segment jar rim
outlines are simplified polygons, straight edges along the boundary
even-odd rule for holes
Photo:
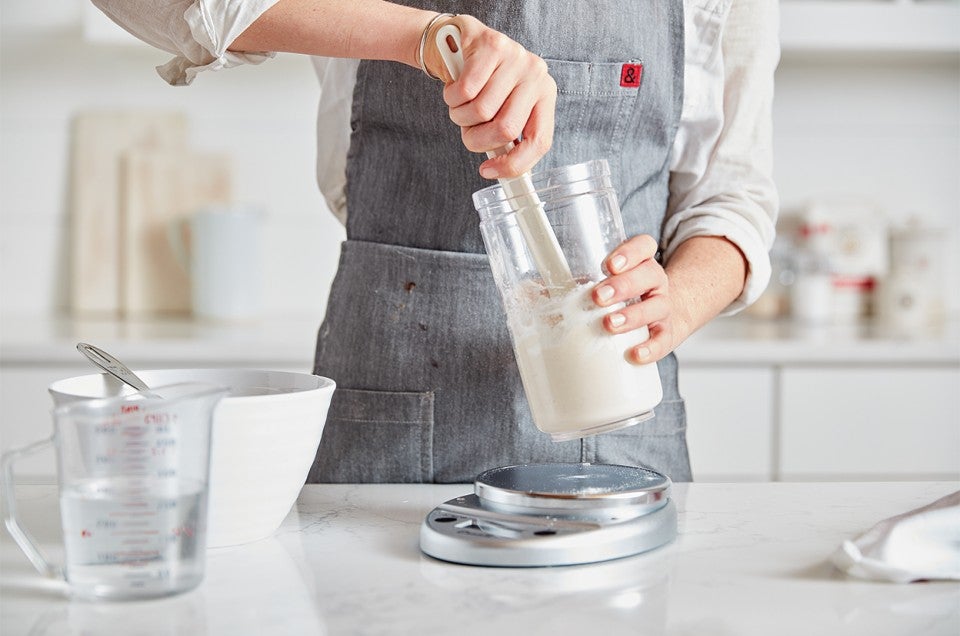
[[[540,195],[555,187],[564,186],[587,180],[606,177],[610,177],[610,168],[606,159],[594,159],[579,163],[561,166],[539,172],[535,172],[530,175],[535,191]],[[507,203],[511,198],[500,183],[496,183],[475,192],[472,196],[475,208],[479,210]]]

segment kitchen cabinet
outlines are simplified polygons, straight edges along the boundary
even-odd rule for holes
[[[734,366],[696,367],[689,368],[682,366],[679,378],[680,391],[685,400],[688,426],[687,430],[688,446],[695,480],[717,481],[768,480],[773,476],[773,416],[777,377],[773,368],[764,366],[742,368]]]
[[[960,369],[955,365],[882,364],[873,366],[821,363],[810,365],[778,363],[765,367],[707,366],[681,363],[680,387],[686,401],[688,421],[688,443],[695,481],[812,480],[957,479],[960,475]]]
[[[786,368],[781,372],[779,414],[780,425],[779,466],[781,477],[789,479],[829,478],[841,465],[843,478],[878,479],[894,474],[904,477],[923,478],[928,475],[957,475],[960,461],[960,369],[925,367],[909,369],[893,367],[868,367],[856,365],[837,368]]]
[[[720,318],[678,348],[680,390],[685,399],[688,417],[688,445],[696,481],[952,479],[960,478],[960,346],[954,324],[942,333],[908,340],[888,336],[868,325],[841,325],[812,328],[786,322]]]

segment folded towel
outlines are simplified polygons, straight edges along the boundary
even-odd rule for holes
[[[861,578],[904,583],[919,580],[950,579],[960,580],[960,490],[921,508],[881,521],[868,531],[852,540],[844,541],[831,558],[835,566],[850,574]]]

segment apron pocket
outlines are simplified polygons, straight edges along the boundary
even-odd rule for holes
[[[553,147],[547,157],[556,154],[564,157],[564,162],[573,163],[603,158],[612,162],[622,151],[625,136],[631,124],[641,88],[621,86],[621,74],[624,64],[620,62],[610,63],[578,62],[545,58],[550,74],[558,86],[558,98],[555,119],[556,130],[564,132],[555,136]]]
[[[433,478],[432,448],[434,392],[401,392],[348,389],[338,387],[334,394],[316,459],[308,480],[312,483],[430,483]]]

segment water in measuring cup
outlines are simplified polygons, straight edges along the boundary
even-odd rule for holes
[[[206,524],[205,498],[201,484],[165,483],[158,484],[135,478],[90,480],[64,489],[60,497],[66,556],[66,577],[77,595],[98,598],[130,598],[160,596],[192,589],[203,579]]]

